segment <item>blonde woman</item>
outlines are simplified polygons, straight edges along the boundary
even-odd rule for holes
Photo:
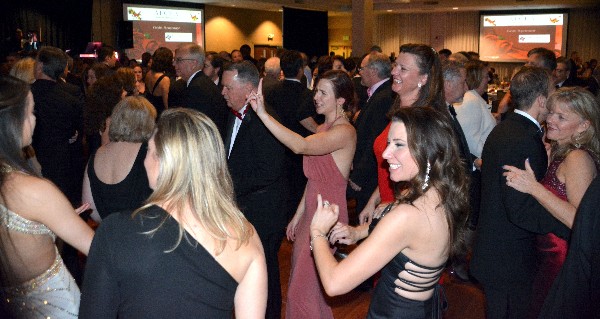
[[[234,310],[236,318],[264,318],[266,306],[267,288],[266,264],[261,243],[253,227],[244,217],[236,205],[231,178],[228,171],[224,147],[215,124],[202,113],[190,109],[179,108],[165,111],[159,119],[155,132],[149,143],[148,153],[144,162],[150,186],[154,191],[144,206],[131,213],[113,214],[102,222],[92,246],[84,280],[80,318],[150,317],[163,318],[231,318]]]
[[[14,64],[10,71],[10,75],[22,80],[29,84],[35,83],[35,60],[29,57],[21,59]]]

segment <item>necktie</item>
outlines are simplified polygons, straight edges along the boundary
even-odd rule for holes
[[[246,107],[242,113],[241,113],[230,108],[230,112],[235,115],[238,119],[243,120],[243,116],[248,112],[249,107]]]
[[[368,99],[369,98],[371,97],[373,92],[372,91],[370,86],[367,90]]]

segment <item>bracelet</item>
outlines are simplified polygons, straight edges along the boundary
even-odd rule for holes
[[[310,250],[313,251],[313,243],[314,239],[321,237],[326,238],[327,238],[327,236],[323,234],[316,234],[318,235],[314,235],[311,237],[310,244]]]

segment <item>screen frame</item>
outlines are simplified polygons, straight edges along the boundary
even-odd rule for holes
[[[495,15],[520,15],[553,14],[563,14],[563,37],[561,45],[561,51],[560,56],[566,56],[568,51],[567,49],[569,44],[568,39],[570,9],[557,8],[555,9],[524,10],[505,10],[483,11],[479,11],[479,25],[478,48],[478,52],[482,53],[482,39],[484,35],[483,32],[483,22],[484,16]],[[526,59],[522,60],[520,59],[515,59],[513,60],[486,60],[486,62],[503,63],[521,63],[526,62]]]
[[[121,0],[121,9],[122,13],[121,17],[122,21],[132,21],[126,19],[127,11],[125,5],[136,5],[143,6],[158,7],[178,9],[186,9],[197,10],[201,11],[201,17],[200,22],[202,25],[202,41],[201,46],[205,51],[206,45],[206,12],[204,4],[189,2],[170,1],[154,0]]]

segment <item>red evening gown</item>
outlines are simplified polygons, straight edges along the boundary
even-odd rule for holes
[[[383,153],[387,145],[387,140],[391,124],[391,121],[379,136],[375,139],[373,147],[377,163],[378,181],[381,203],[389,203],[395,200],[393,183],[390,179],[389,166],[387,162],[383,157]]]
[[[538,271],[533,285],[532,317],[536,318],[552,285],[566,258],[568,242],[550,233],[545,235],[538,235],[536,242],[538,258]],[[567,202],[566,186],[556,177],[556,172],[563,160],[555,160],[550,163],[546,174],[541,183],[556,196]]]
[[[346,200],[346,194],[347,180],[339,170],[331,154],[316,156],[303,156],[303,167],[304,173],[308,180],[305,198],[305,211],[297,226],[292,255],[292,262],[286,306],[286,318],[316,319],[321,318],[333,318],[331,307],[327,304],[317,272],[313,257],[309,246],[310,242],[310,225],[317,206],[317,195],[321,194],[323,199],[339,206],[339,222],[348,223],[348,216]],[[318,132],[329,130],[328,126],[323,125],[319,127]]]

